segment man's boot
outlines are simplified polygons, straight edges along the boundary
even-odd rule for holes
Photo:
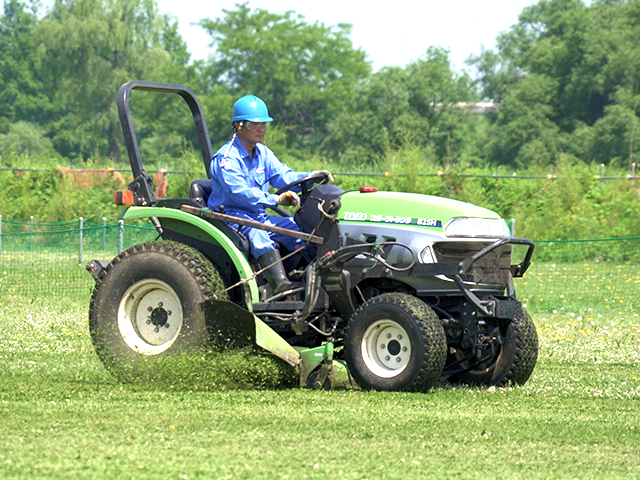
[[[273,295],[277,295],[289,289],[293,288],[293,284],[289,280],[283,265],[280,261],[281,257],[278,250],[271,250],[257,258],[262,269],[276,262],[278,262],[263,272],[268,284],[272,287]]]

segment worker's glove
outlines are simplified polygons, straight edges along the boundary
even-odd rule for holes
[[[325,170],[318,170],[320,171],[315,171],[311,172],[309,176],[322,175],[324,175],[327,179],[328,182],[333,182],[334,180],[333,176],[332,175],[329,171]]]
[[[291,191],[287,191],[277,196],[276,201],[276,205],[285,206],[300,206],[300,198],[296,193]]]

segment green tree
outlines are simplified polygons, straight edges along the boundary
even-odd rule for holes
[[[429,48],[424,57],[404,67],[387,67],[375,73],[354,88],[351,102],[330,124],[324,147],[326,153],[344,160],[348,163],[375,163],[386,157],[389,151],[405,148],[412,145],[422,148],[424,156],[444,166],[468,156],[475,147],[474,119],[469,116],[461,104],[475,99],[472,83],[466,74],[452,71],[447,51],[439,48]]]
[[[490,158],[495,162],[501,164],[511,164],[520,168],[532,165],[546,165],[554,161],[559,151],[561,142],[561,133],[559,127],[552,119],[554,110],[552,104],[556,88],[555,82],[549,77],[533,74],[527,76],[515,85],[505,91],[500,104],[500,112],[491,131],[487,145],[487,151]]]
[[[0,111],[0,133],[5,133],[10,129],[10,125],[16,122],[24,121],[41,123],[53,107],[44,93],[39,70],[39,62],[37,56],[38,43],[34,35],[38,22],[38,2],[32,1],[29,5],[19,0],[4,0],[4,12],[0,19],[0,103],[2,107]]]
[[[203,72],[210,84],[209,90],[224,84],[234,98],[249,93],[259,95],[268,104],[271,114],[279,124],[285,126],[288,144],[313,148],[318,145],[326,129],[327,123],[341,111],[350,98],[352,87],[371,72],[363,50],[354,48],[350,39],[351,27],[344,24],[328,27],[321,23],[306,24],[303,16],[290,11],[280,15],[261,9],[252,10],[245,3],[236,5],[234,10],[224,10],[223,18],[202,20],[200,24],[211,36],[215,51]],[[230,108],[223,113],[228,121]],[[218,89],[217,94],[226,95]]]
[[[155,0],[57,0],[53,7],[39,24],[36,33],[40,49],[44,88],[55,108],[47,122],[56,149],[66,156],[79,156],[83,157],[107,155],[119,160],[121,132],[116,110],[116,93],[120,85],[133,79],[180,82],[185,79],[185,66],[188,61],[188,53],[178,34],[175,20],[159,14]],[[147,117],[151,118],[154,114],[148,112]]]
[[[522,165],[533,161],[537,163],[554,162],[560,152],[570,153],[584,160],[608,163],[632,156],[634,139],[637,134],[636,101],[632,99],[640,93],[640,0],[595,0],[587,6],[582,0],[542,0],[523,11],[517,24],[498,38],[498,52],[487,51],[471,61],[479,69],[485,96],[500,102],[500,113],[490,134],[493,139],[488,148],[489,156],[499,163]]]
[[[10,125],[7,134],[0,134],[0,153],[11,152],[17,155],[26,155],[28,156],[53,153],[53,149],[51,141],[46,137],[42,128],[37,125],[23,121],[19,121]]]

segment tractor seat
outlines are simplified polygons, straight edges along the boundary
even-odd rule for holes
[[[190,185],[189,190],[189,194],[190,198],[198,203],[204,207],[207,207],[207,202],[210,195],[212,191],[212,187],[211,180],[207,179],[198,179],[193,181]]]
[[[240,251],[244,253],[247,258],[250,254],[250,244],[247,237],[232,227],[227,223],[213,219],[208,219],[209,222],[225,234],[234,244]],[[212,191],[211,179],[196,179],[190,184],[189,191],[190,199],[194,201],[203,207],[207,207],[207,201]]]

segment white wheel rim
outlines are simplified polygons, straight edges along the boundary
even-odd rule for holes
[[[404,328],[394,321],[386,319],[382,319],[375,322],[367,328],[364,334],[361,345],[361,351],[364,362],[370,371],[376,375],[383,378],[391,378],[396,376],[404,371],[409,361],[411,354],[411,346],[409,338]]]
[[[180,299],[171,286],[164,282],[156,279],[147,279],[137,282],[128,288],[121,300],[118,311],[118,327],[124,341],[132,350],[144,355],[157,355],[167,350],[179,336],[183,323],[183,313]]]

